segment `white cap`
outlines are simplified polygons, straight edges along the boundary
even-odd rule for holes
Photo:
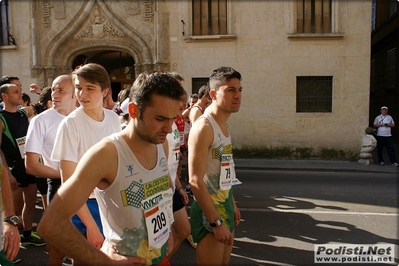
[[[122,114],[127,114],[128,112],[128,108],[129,98],[126,99],[122,102],[120,107],[122,112],[124,113]]]
[[[388,109],[388,107],[386,106],[382,106],[381,109]]]

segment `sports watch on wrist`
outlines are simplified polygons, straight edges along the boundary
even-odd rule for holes
[[[19,222],[19,220],[18,216],[12,215],[14,216],[9,216],[5,218],[4,219],[3,221],[15,226],[17,226]]]
[[[221,218],[217,218],[214,223],[210,223],[210,226],[213,227],[220,227],[222,225],[223,221],[223,219]]]

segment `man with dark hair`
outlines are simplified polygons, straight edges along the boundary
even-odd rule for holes
[[[112,89],[110,86],[109,91],[104,99],[103,107],[109,110],[111,110],[118,114],[118,116],[121,112],[120,109],[120,105],[119,103],[114,101],[112,97]]]
[[[188,107],[192,107],[198,100],[199,98],[198,94],[194,93],[196,94],[191,94],[190,96],[190,100],[188,104]]]
[[[41,234],[75,260],[84,265],[130,265],[134,263],[152,265],[169,265],[167,254],[173,247],[173,238],[171,232],[171,226],[173,222],[171,181],[168,172],[167,161],[168,147],[165,141],[167,134],[172,133],[172,124],[179,114],[180,102],[184,91],[176,79],[169,74],[160,72],[141,73],[133,83],[128,110],[131,120],[125,129],[104,139],[89,149],[79,162],[74,173],[60,188],[41,220],[38,229]],[[101,251],[86,241],[73,227],[69,218],[83,205],[93,189],[98,200],[105,238]]]
[[[0,79],[0,86],[4,84],[14,84],[21,88],[22,88],[22,84],[20,82],[18,77],[14,76],[6,76],[8,75],[4,76]]]
[[[210,85],[206,84],[202,86],[201,87],[198,92],[198,100],[192,107],[189,113],[189,118],[191,125],[194,123],[197,118],[201,116],[212,101],[209,94],[209,86]]]
[[[29,122],[29,117],[33,115],[33,111],[32,107],[20,108],[22,101],[22,90],[20,86],[13,84],[7,83],[0,86],[0,97],[4,103],[4,109],[0,111],[0,144],[5,156],[8,165],[11,169],[11,180],[17,182],[18,186],[13,191],[14,206],[17,215],[22,214],[23,228],[23,234],[21,238],[21,245],[29,245],[41,246],[45,243],[36,232],[32,231],[32,226],[35,210],[37,186],[36,185],[36,177],[32,175],[27,174],[24,163],[25,157],[24,152],[24,148]]]
[[[221,67],[212,72],[209,83],[212,102],[204,114],[195,121],[190,132],[188,160],[189,180],[195,199],[191,206],[190,219],[193,238],[197,245],[197,265],[228,265],[234,240],[234,226],[240,223],[240,213],[235,203],[232,187],[235,176],[231,139],[227,124],[227,120],[231,114],[239,111],[242,95],[241,74],[230,67]]]

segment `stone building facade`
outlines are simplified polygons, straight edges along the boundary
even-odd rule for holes
[[[116,67],[106,66],[110,73],[116,92],[131,84],[136,76],[144,70],[155,69],[179,72],[185,79],[185,88],[190,95],[204,82],[214,68],[224,65],[231,66],[242,73],[243,97],[241,111],[231,116],[229,123],[235,147],[306,147],[351,150],[358,154],[364,132],[369,122],[370,32],[371,1],[314,0],[258,1],[230,0],[210,1],[202,0],[120,0],[116,1],[100,0],[71,1],[63,0],[28,0],[22,1],[7,1],[8,30],[2,21],[2,35],[6,29],[14,41],[4,40],[0,46],[1,64],[0,75],[14,75],[20,78],[26,91],[29,84],[34,82],[42,86],[48,86],[57,75],[70,72],[79,62],[98,60],[106,65],[116,58],[106,57],[114,53],[120,65]]]

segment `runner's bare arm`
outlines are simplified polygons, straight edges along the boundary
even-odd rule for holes
[[[67,255],[85,265],[115,265],[119,264],[124,265],[138,261],[145,264],[145,260],[129,257],[124,257],[112,252],[108,256],[88,242],[73,225],[70,220],[73,214],[77,212],[81,206],[85,203],[90,194],[97,185],[101,189],[106,188],[113,180],[116,174],[117,162],[117,156],[115,147],[104,139],[87,151],[78,164],[73,174],[60,188],[48,208],[44,214],[38,227],[38,232],[49,241],[67,254]],[[110,156],[104,156],[105,153]]]
[[[13,202],[12,198],[12,194],[8,166],[5,160],[4,153],[0,149],[0,155],[3,163],[2,168],[3,166],[2,190],[2,195],[1,193],[3,208],[3,218],[13,215],[15,215],[15,211]],[[13,260],[18,253],[20,245],[20,237],[18,227],[10,224],[6,222],[3,222],[3,231],[4,245],[4,249],[6,256],[9,260]]]

